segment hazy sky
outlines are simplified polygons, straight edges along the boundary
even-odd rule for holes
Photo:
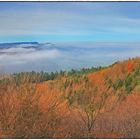
[[[102,42],[102,41],[106,42],[139,41],[140,37],[140,2],[0,2],[0,42],[8,42],[31,41],[46,42],[50,41],[52,42],[59,41],[97,41]]]

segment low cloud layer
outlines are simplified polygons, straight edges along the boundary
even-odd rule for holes
[[[30,61],[36,61],[44,59],[47,59],[45,60],[55,58],[58,56],[59,56],[59,51],[55,49],[50,49],[52,50],[47,49],[43,49],[43,48],[39,50],[35,48],[30,48],[30,45],[28,48],[26,44],[26,48],[24,45],[21,45],[16,47],[10,48],[6,48],[0,49],[0,60],[1,64],[9,63],[13,64],[20,63],[28,63]],[[22,47],[24,46],[24,48]]]
[[[107,43],[99,42],[101,43],[83,42],[85,43],[72,42],[62,43],[58,42],[60,43],[56,43],[52,44],[51,43],[39,44],[27,44],[22,43],[17,45],[11,44],[5,45],[2,47],[3,45],[0,45],[0,71],[14,73],[12,72],[30,71],[34,70],[36,71],[40,71],[42,70],[50,72],[52,71],[67,70],[74,68],[74,69],[78,69],[83,67],[87,67],[104,65],[108,65],[115,62],[115,61],[127,59],[131,57],[135,57],[140,56],[139,52],[140,52],[139,42],[131,43]]]

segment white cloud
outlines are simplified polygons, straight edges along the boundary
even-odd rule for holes
[[[26,49],[21,47],[19,48],[12,48],[4,49],[0,49],[0,53],[13,54],[13,53],[17,54],[22,53],[28,53],[36,51],[34,50],[36,49],[30,48]]]
[[[37,46],[41,49],[39,49],[36,47],[28,47],[24,45],[25,48],[21,47],[15,47],[7,49],[0,49],[0,63],[2,67],[6,69],[6,71],[11,72],[21,71],[40,70],[47,70],[51,71],[68,69],[77,68],[88,67],[100,65],[107,65],[119,60],[128,59],[126,58],[140,56],[139,54],[140,50],[139,43],[138,42],[132,43],[120,43],[122,42],[114,43],[109,42],[104,43],[90,42],[89,44],[85,42],[86,43],[71,43],[66,43],[55,44],[54,48],[51,44],[49,47],[41,44],[41,45]],[[1,53],[4,52],[6,53]]]
[[[53,49],[49,50],[45,49],[37,50],[33,48],[24,48],[21,47],[17,48],[12,48],[4,49],[0,49],[0,60],[1,64],[14,64],[27,63],[31,61],[36,61],[46,59],[46,60],[49,59],[53,59],[59,56],[60,54],[60,53],[57,49]]]

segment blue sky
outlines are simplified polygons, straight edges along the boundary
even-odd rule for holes
[[[138,42],[140,38],[140,2],[0,2],[0,42],[15,42],[26,41],[51,42],[66,41],[64,42],[71,41],[82,41],[105,42]]]

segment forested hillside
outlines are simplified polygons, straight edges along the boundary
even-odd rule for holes
[[[17,73],[7,76],[1,75],[0,82],[0,138],[140,138],[140,62],[140,58],[134,58],[120,62],[117,62],[107,67],[89,68],[84,68],[80,70],[62,71],[53,73],[42,72],[31,72]]]

